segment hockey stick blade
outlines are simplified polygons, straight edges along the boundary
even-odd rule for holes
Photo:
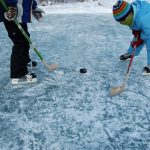
[[[50,65],[49,66],[49,70],[50,72],[57,69],[58,65],[59,64],[52,64]]]
[[[111,89],[110,95],[113,96],[117,95],[123,92],[124,90],[124,86],[125,88],[124,83],[122,86],[114,87]]]
[[[58,65],[59,64],[53,64],[49,65],[45,62],[47,61],[42,60],[43,63],[48,70],[50,72],[56,69],[57,69]]]

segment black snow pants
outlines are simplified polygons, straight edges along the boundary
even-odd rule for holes
[[[27,64],[27,63],[31,61],[30,57],[29,56],[29,52],[30,46],[28,42],[22,34],[21,32],[13,21],[10,21],[4,20],[4,25],[8,33],[9,38],[12,40],[13,44],[11,57],[10,68],[10,77],[13,78],[18,78],[23,76],[27,74],[28,73]],[[25,31],[28,36],[30,36],[29,31],[28,33],[28,28],[27,23],[20,23],[20,24]]]

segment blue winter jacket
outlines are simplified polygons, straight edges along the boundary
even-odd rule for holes
[[[31,21],[32,8],[33,9],[35,9],[37,6],[37,4],[35,0],[3,0],[6,2],[7,6],[16,6],[18,8],[18,12],[17,19],[20,23],[26,23]],[[4,18],[4,11],[5,11],[2,5],[0,3],[0,22],[2,22]]]
[[[136,51],[135,55],[139,55],[139,54],[142,49],[144,45],[146,45],[147,53],[147,64],[150,65],[150,3],[145,0],[137,0],[132,3],[132,4],[134,12],[134,17],[132,26],[130,28],[133,30],[142,30],[141,35],[141,39],[145,40],[144,41],[144,43],[136,49]],[[130,46],[128,50],[129,53],[131,54],[133,50],[134,49]]]

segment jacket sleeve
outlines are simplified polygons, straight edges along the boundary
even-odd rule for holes
[[[32,9],[34,10],[37,6],[37,2],[34,0],[33,1]]]
[[[15,6],[16,8],[18,1],[19,0],[6,0],[7,7],[8,6]]]

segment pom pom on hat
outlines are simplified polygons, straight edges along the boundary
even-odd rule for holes
[[[133,10],[132,5],[125,1],[117,1],[115,5],[113,7],[113,15],[116,21],[119,21],[127,17]]]

